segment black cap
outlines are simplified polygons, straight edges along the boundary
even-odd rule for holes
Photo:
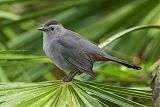
[[[56,25],[61,24],[57,21],[53,20],[49,21],[43,26],[45,27],[49,27],[51,25]]]

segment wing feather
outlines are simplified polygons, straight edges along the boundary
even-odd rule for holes
[[[92,71],[93,65],[93,63],[89,55],[86,54],[82,47],[80,47],[80,45],[78,41],[77,40],[81,38],[72,38],[74,37],[70,38],[69,36],[69,38],[66,36],[64,36],[58,40],[58,43],[62,46],[61,48],[61,52],[63,56],[66,60],[69,63],[78,70],[86,73],[92,76],[94,76],[94,72]]]

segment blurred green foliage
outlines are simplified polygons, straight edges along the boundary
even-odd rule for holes
[[[66,74],[53,65],[51,63],[42,50],[42,33],[37,30],[35,30],[47,21],[54,19],[60,21],[66,28],[70,29],[79,33],[86,38],[98,45],[114,34],[129,28],[141,25],[160,25],[160,5],[159,0],[124,0],[120,1],[114,0],[71,0],[67,1],[63,0],[2,0],[0,3],[0,72],[0,81],[3,82],[31,82],[49,80],[59,79]],[[95,63],[94,70],[97,74],[96,78],[92,78],[84,74],[75,77],[82,80],[91,81],[95,81],[103,83],[118,86],[133,87],[139,89],[149,87],[150,83],[150,67],[160,56],[160,30],[154,29],[145,29],[126,34],[108,45],[103,49],[107,52],[113,55],[118,57],[129,61],[143,67],[143,70],[139,71],[136,71],[111,62],[103,62]],[[151,100],[143,100],[132,97],[130,99],[141,102],[143,104],[147,105],[151,105]]]

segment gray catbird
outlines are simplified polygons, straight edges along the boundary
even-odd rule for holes
[[[56,21],[49,21],[42,27],[37,29],[43,31],[43,49],[47,56],[53,61],[56,66],[65,71],[70,71],[70,73],[62,79],[65,81],[71,81],[76,74],[80,72],[84,72],[92,76],[96,76],[95,75],[92,69],[93,67],[93,63],[96,61],[113,61],[121,64],[127,67],[139,70],[142,68],[137,66],[136,66],[118,58],[112,56],[108,54],[100,48],[97,46],[93,44],[81,36],[77,33],[67,29],[63,27],[63,25]]]

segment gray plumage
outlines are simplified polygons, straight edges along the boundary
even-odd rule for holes
[[[48,57],[52,60],[55,65],[61,69],[66,71],[70,71],[71,72],[65,81],[69,81],[79,72],[84,72],[92,76],[94,76],[94,74],[92,70],[93,66],[93,63],[96,61],[105,61],[109,60],[110,61],[114,61],[122,64],[128,67],[136,69],[140,69],[141,68],[122,60],[112,56],[108,54],[100,48],[87,40],[78,34],[63,27],[59,22],[55,21],[49,21],[49,22],[45,24],[43,28],[40,28],[38,29],[43,31],[43,49]]]

